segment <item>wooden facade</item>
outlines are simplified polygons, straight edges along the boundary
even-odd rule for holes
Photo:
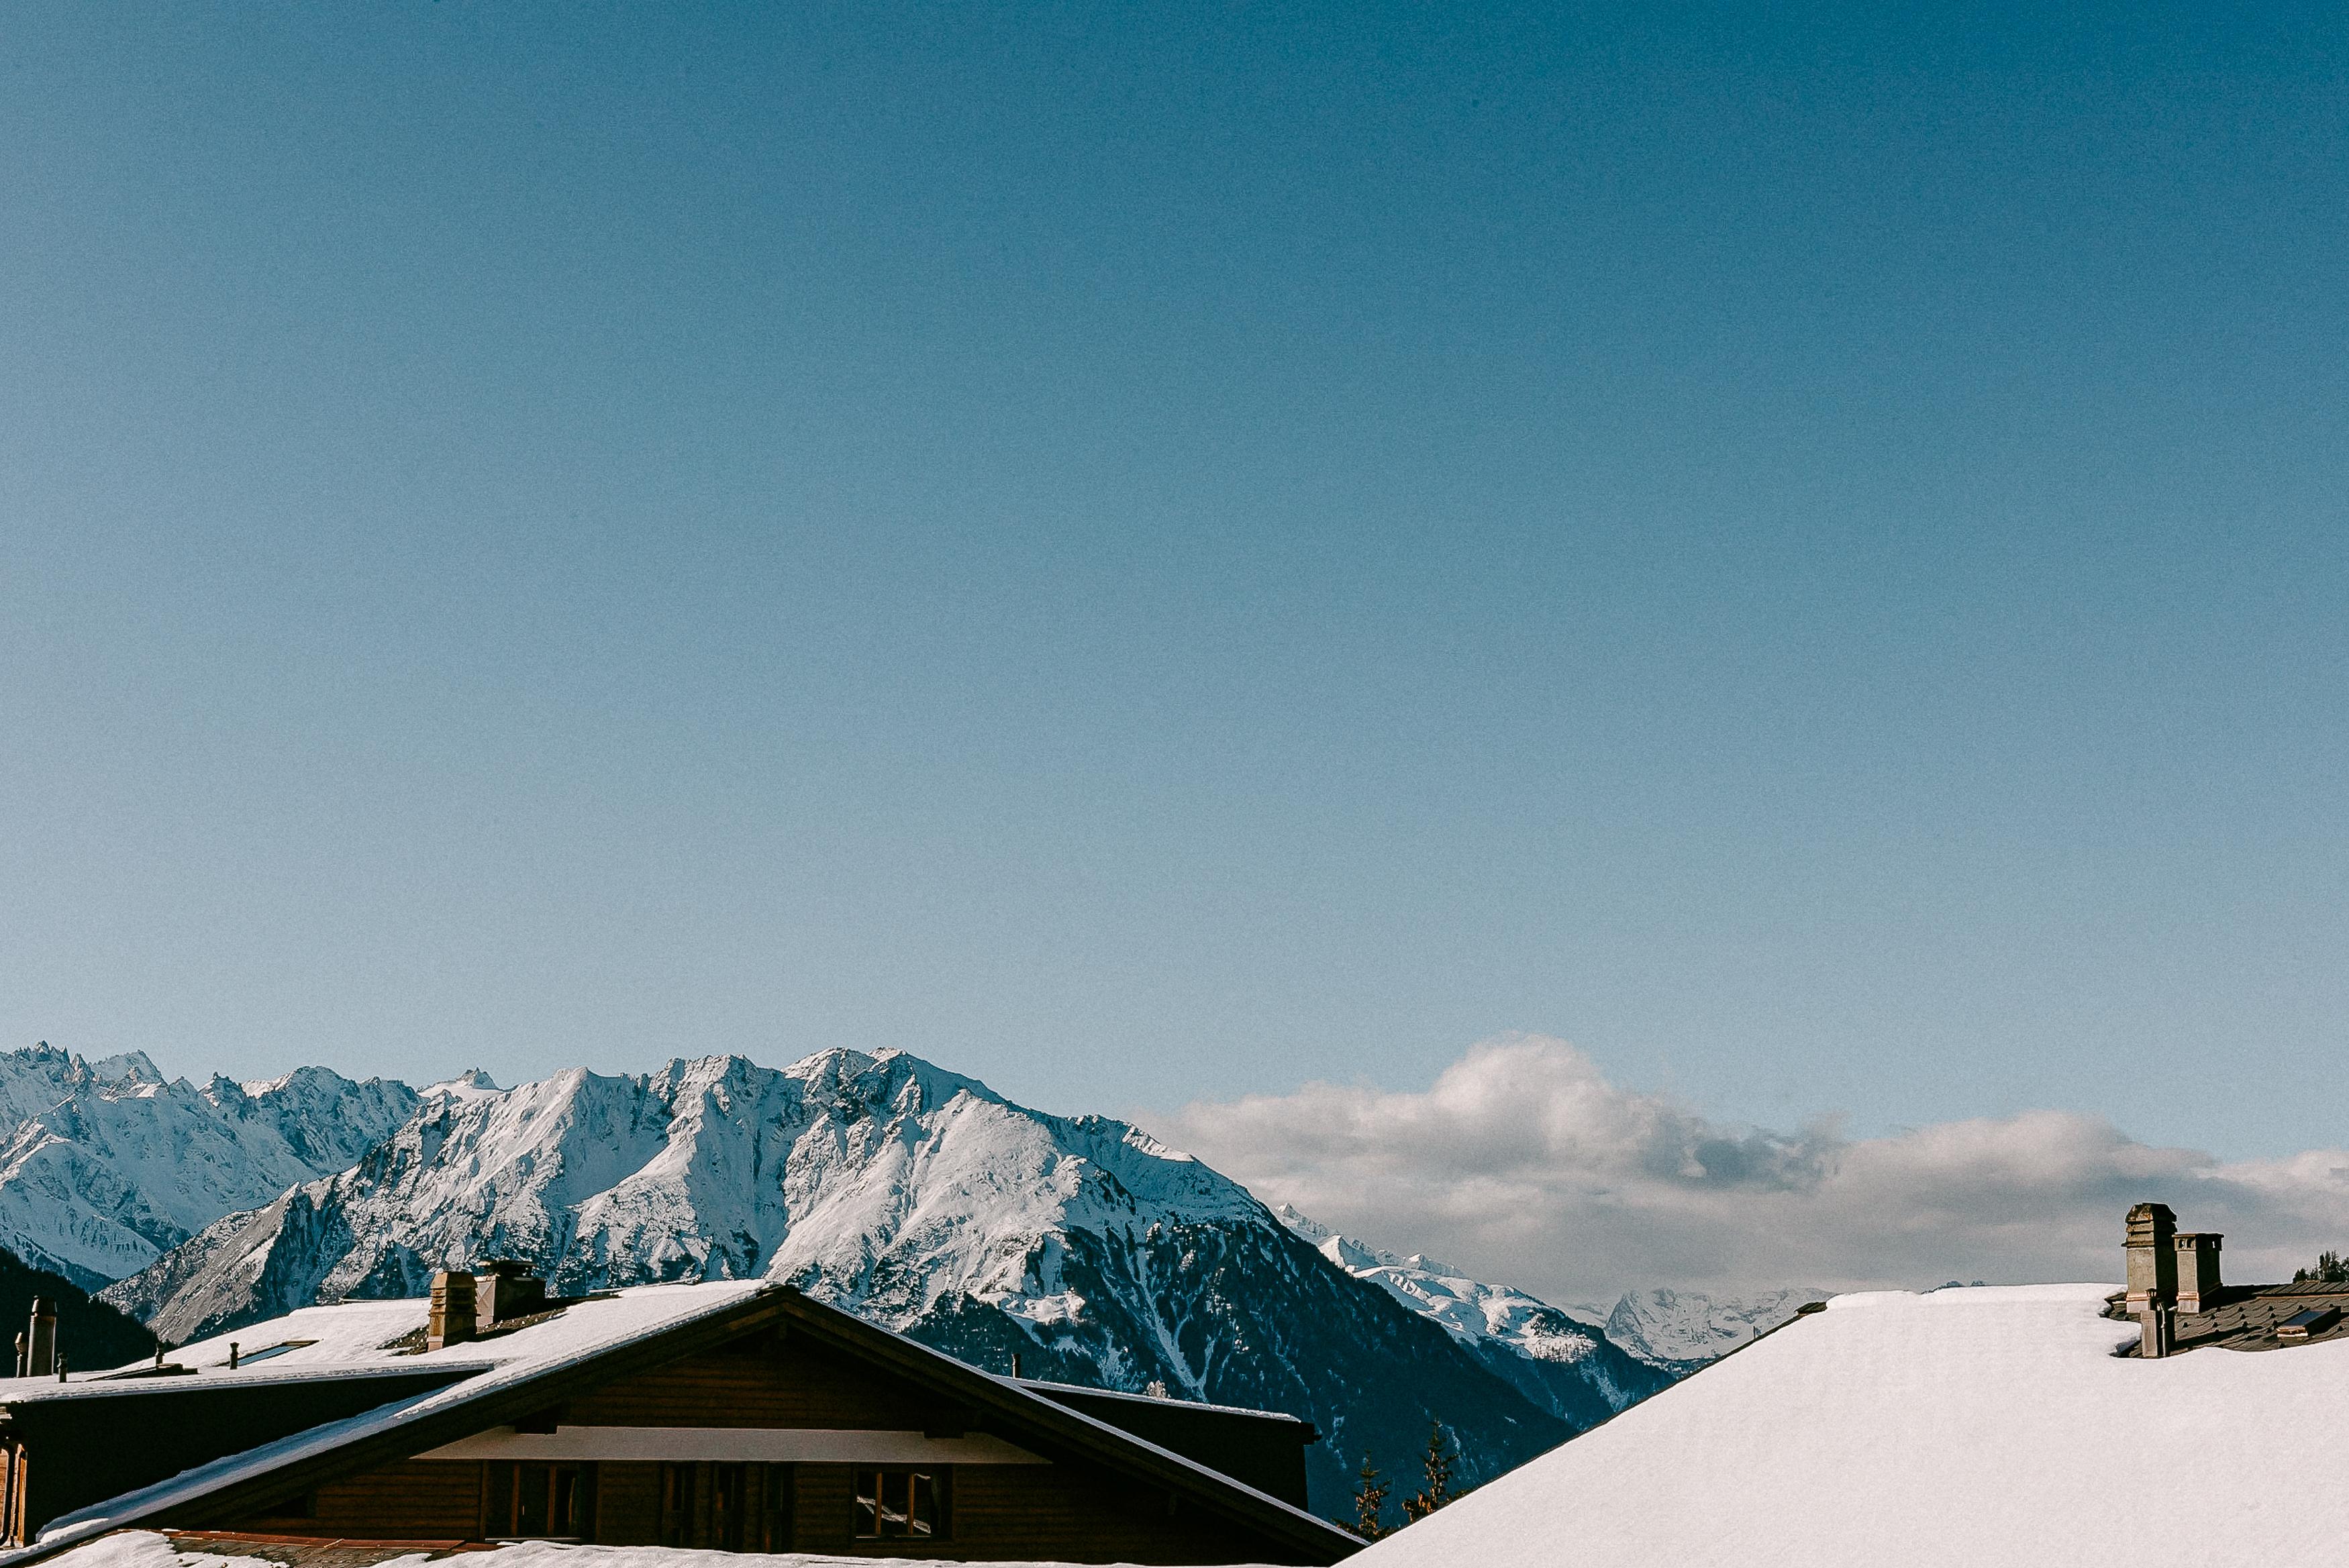
[[[1090,1410],[996,1379],[788,1292],[772,1293],[727,1324],[613,1353],[531,1386],[448,1410],[398,1442],[385,1434],[143,1513],[141,1526],[309,1538],[442,1542],[527,1539],[889,1557],[1158,1563],[1332,1563],[1353,1548],[1351,1537],[1304,1514],[1303,1451],[1313,1429],[1285,1418],[1189,1407],[1170,1423],[1157,1400]],[[1118,1415],[1157,1420],[1142,1442],[1116,1429]],[[1237,1484],[1217,1461],[1248,1475]]]
[[[607,1543],[964,1559],[1011,1558],[1150,1563],[1217,1563],[1264,1560],[1273,1544],[1183,1506],[1167,1493],[1074,1457],[1050,1460],[1003,1440],[977,1440],[942,1415],[936,1393],[805,1341],[766,1333],[619,1378],[549,1411],[539,1434],[502,1428],[443,1448],[515,1457],[417,1457],[323,1483],[286,1505],[204,1524],[229,1531],[375,1539],[567,1539]],[[685,1457],[716,1449],[752,1454],[772,1451],[750,1439],[772,1432],[812,1457],[787,1460]],[[911,1506],[890,1506],[893,1482],[911,1505],[913,1479],[926,1477],[931,1499],[925,1519]],[[633,1457],[645,1448],[674,1447],[678,1459]]]

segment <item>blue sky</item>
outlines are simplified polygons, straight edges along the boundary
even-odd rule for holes
[[[904,1046],[1056,1109],[1171,1107],[1325,1078],[1420,1088],[1474,1040],[1516,1029],[1571,1038],[1619,1081],[1775,1128],[1839,1110],[1857,1133],[2048,1105],[2114,1118],[2137,1136],[2252,1156],[2340,1140],[2349,532],[2344,528],[2349,46],[2337,14],[2132,7],[2040,14],[1258,6],[778,9],[433,5],[9,9],[0,42],[0,1043],[148,1049],[170,1069],[263,1075],[305,1060],[409,1077],[647,1067],[674,1054]]]

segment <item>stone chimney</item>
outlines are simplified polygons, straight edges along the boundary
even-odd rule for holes
[[[472,1273],[444,1269],[432,1278],[428,1330],[428,1349],[438,1350],[448,1345],[472,1340],[476,1331],[476,1283]]]
[[[32,1303],[27,1349],[26,1376],[47,1377],[55,1373],[57,1357],[57,1317],[53,1304],[47,1297],[36,1297]]]
[[[2177,1309],[2183,1313],[2202,1313],[2216,1305],[2212,1298],[2220,1290],[2220,1256],[2221,1234],[2214,1233],[2180,1233],[2173,1235]]]
[[[2132,1316],[2142,1316],[2158,1305],[2168,1307],[2176,1302],[2178,1262],[2174,1213],[2166,1204],[2141,1202],[2129,1211],[2126,1222],[2125,1243],[2127,1294],[2125,1310]]]
[[[477,1322],[482,1326],[511,1320],[543,1310],[545,1303],[544,1284],[533,1274],[530,1264],[518,1260],[495,1260],[484,1265],[476,1282]]]

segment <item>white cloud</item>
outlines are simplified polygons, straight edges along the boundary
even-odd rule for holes
[[[1721,1126],[1662,1097],[1616,1088],[1582,1051],[1561,1040],[1516,1035],[1474,1046],[1423,1094],[1311,1083],[1290,1094],[1191,1104],[1174,1118],[1172,1140],[1276,1202],[1384,1247],[1426,1253],[1554,1300],[1602,1302],[1622,1289],[1653,1285],[1725,1290],[1798,1284],[1835,1289],[1933,1285],[1951,1278],[2003,1282],[2118,1279],[2123,1213],[2141,1198],[2170,1202],[2185,1228],[2225,1231],[2228,1278],[2287,1278],[2293,1265],[2349,1239],[2349,1151],[2313,1151],[2280,1161],[2224,1164],[2199,1151],[2139,1144],[2101,1119],[2054,1110],[1938,1124],[1881,1139],[1847,1140],[1826,1119],[1794,1135]]]

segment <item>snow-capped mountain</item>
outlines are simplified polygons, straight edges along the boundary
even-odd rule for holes
[[[1404,1258],[1343,1236],[1283,1203],[1275,1212],[1283,1223],[1332,1263],[1361,1280],[1380,1286],[1407,1308],[1434,1322],[1533,1400],[1581,1429],[1668,1386],[1676,1375],[1615,1345],[1599,1326],[1519,1291],[1475,1280],[1462,1271],[1417,1253]]]
[[[1227,1178],[1119,1120],[1048,1116],[1009,1103],[980,1084],[904,1054],[830,1050],[780,1070],[730,1056],[673,1063],[647,1077],[603,1077],[577,1069],[505,1091],[477,1079],[425,1091],[407,1121],[340,1173],[295,1183],[261,1206],[229,1215],[103,1295],[177,1342],[318,1300],[421,1294],[435,1268],[512,1256],[531,1260],[563,1291],[662,1280],[763,1276],[786,1281],[980,1365],[1107,1387],[1141,1389],[1154,1380],[1194,1398],[1289,1410],[1317,1422],[1328,1440],[1309,1450],[1317,1503],[1339,1512],[1365,1452],[1392,1474],[1409,1470],[1436,1418],[1461,1442],[1464,1480],[1482,1480],[1547,1449],[1649,1390],[1652,1372],[1543,1303],[1452,1278],[1444,1288],[1492,1297],[1481,1339],[1464,1334],[1405,1289],[1338,1264]]]
[[[217,1076],[203,1087],[165,1079],[147,1057],[136,1052],[93,1062],[44,1045],[0,1056],[0,1245],[32,1265],[50,1269],[89,1289],[144,1267],[226,1211],[266,1202],[287,1186],[347,1167],[404,1123],[415,1109],[418,1096],[405,1085],[377,1078],[358,1084],[324,1068],[304,1068],[275,1080],[243,1084]]]
[[[1826,1299],[1832,1292],[1795,1287],[1732,1297],[1716,1297],[1695,1292],[1658,1289],[1625,1294],[1608,1315],[1604,1327],[1608,1338],[1639,1358],[1666,1367],[1690,1368],[1720,1357],[1795,1317],[1804,1304]]]

